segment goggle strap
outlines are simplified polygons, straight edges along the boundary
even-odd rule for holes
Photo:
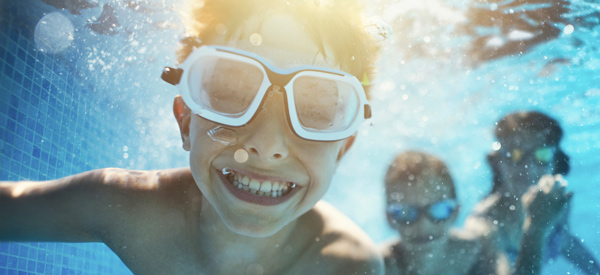
[[[371,113],[371,108],[369,104],[365,104],[364,107],[364,115],[365,119],[367,119],[371,118],[372,114]]]
[[[176,85],[180,82],[182,74],[183,74],[183,70],[178,68],[165,67],[161,75],[161,78],[166,82],[172,85]]]

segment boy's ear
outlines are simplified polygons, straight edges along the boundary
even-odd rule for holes
[[[356,137],[356,133],[346,139],[344,145],[342,145],[338,154],[337,161],[340,161],[345,154],[347,152],[354,142]]]
[[[181,136],[183,143],[183,149],[189,152],[190,148],[189,126],[191,119],[191,110],[187,106],[180,95],[178,95],[174,98],[173,109],[173,113],[178,123],[180,130]]]

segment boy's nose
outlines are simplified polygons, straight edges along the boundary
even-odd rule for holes
[[[244,142],[244,148],[252,155],[264,161],[275,161],[284,159],[288,156],[289,152],[288,144],[289,140],[288,136],[293,133],[287,124],[284,103],[283,94],[278,92],[270,91],[264,103],[257,112],[256,116],[251,123],[247,126],[250,134]]]

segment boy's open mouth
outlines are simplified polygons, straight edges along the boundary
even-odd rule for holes
[[[288,182],[273,180],[259,180],[255,179],[236,171],[231,171],[227,173],[220,173],[222,177],[226,180],[226,184],[229,190],[237,197],[245,201],[263,205],[271,205],[280,203],[288,199],[290,194],[299,189],[298,185],[292,182]]]

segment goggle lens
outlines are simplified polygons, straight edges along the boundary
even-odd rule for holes
[[[441,201],[434,204],[429,207],[429,209],[428,213],[431,218],[438,221],[443,221],[447,219],[452,215],[456,208],[456,202],[452,201],[450,201],[444,200],[446,201]]]
[[[548,147],[544,147],[546,148],[540,148],[536,150],[535,149],[534,155],[536,159],[537,160],[545,164],[550,163],[554,158],[555,152],[554,148]]]
[[[191,96],[195,103],[206,109],[224,116],[235,118],[242,116],[248,109],[255,98],[265,77],[260,67],[249,63],[219,57],[207,56],[198,60],[191,68],[191,74],[197,77],[190,78],[190,84]]]
[[[357,117],[359,105],[359,99],[357,96],[357,91],[350,85],[340,81],[312,76],[301,76],[293,79],[293,91],[295,106],[300,123],[307,131],[316,132],[335,132],[347,129]]]
[[[395,220],[401,222],[412,222],[417,220],[419,216],[418,208],[417,208],[413,206],[401,204],[393,204],[388,207],[388,212],[391,217]]]

